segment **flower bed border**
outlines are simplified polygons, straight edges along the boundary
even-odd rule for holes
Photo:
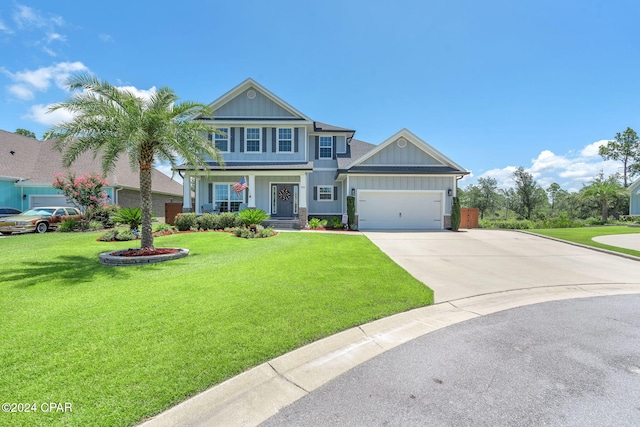
[[[132,257],[113,255],[115,253],[125,252],[130,249],[118,251],[110,251],[99,254],[99,258],[100,264],[111,266],[128,266],[143,265],[162,262],[182,258],[189,255],[189,250],[184,248],[174,248],[179,250],[179,252],[170,254],[165,254],[146,256],[136,256]]]

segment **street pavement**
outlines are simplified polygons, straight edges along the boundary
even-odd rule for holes
[[[436,291],[436,304],[375,321],[326,338],[276,358],[212,388],[149,420],[143,426],[206,425],[226,426],[295,425],[640,425],[639,336],[640,261],[522,233],[490,230],[471,230],[459,233],[366,233],[367,237],[406,270]],[[539,405],[549,409],[537,412]]]
[[[640,420],[640,294],[549,302],[503,311],[440,329],[382,354],[358,366],[285,408],[264,423],[264,427],[301,426],[543,426],[639,426]]]

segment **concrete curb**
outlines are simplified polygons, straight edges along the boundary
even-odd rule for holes
[[[617,256],[628,259],[636,261],[640,261],[640,257],[615,251],[597,247],[582,244],[553,237],[524,230],[508,230],[512,231],[535,236],[575,246],[596,251],[599,252]]]
[[[590,284],[583,285],[539,287],[499,292],[444,302],[398,314],[350,329],[307,345],[249,370],[189,399],[141,424],[146,427],[186,425],[193,426],[255,426],[273,416],[281,409],[356,366],[386,351],[441,328],[485,315],[517,307],[558,300],[602,296],[640,293],[640,284]]]

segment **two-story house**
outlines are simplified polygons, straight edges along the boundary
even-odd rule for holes
[[[244,207],[264,209],[273,219],[298,220],[301,227],[307,224],[309,218],[343,217],[347,210],[346,196],[355,196],[357,223],[360,229],[441,229],[449,227],[452,198],[456,194],[457,180],[469,172],[406,129],[401,130],[377,146],[354,138],[355,130],[330,125],[313,120],[284,101],[253,80],[247,79],[210,104],[213,116],[192,118],[210,122],[221,132],[208,135],[222,154],[224,165],[209,161],[209,170],[195,170],[184,164],[176,169],[184,176],[183,211],[188,212],[192,207],[191,180],[195,181],[195,210],[200,214],[205,206],[213,206],[220,212],[237,211]],[[248,189],[237,193],[233,185],[244,178]]]

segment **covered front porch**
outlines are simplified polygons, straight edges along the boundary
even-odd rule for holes
[[[299,220],[304,227],[307,221],[307,193],[308,170],[216,170],[214,171],[189,171],[185,173],[183,189],[183,212],[191,212],[194,205],[196,214],[211,212],[220,213],[227,212],[237,212],[244,209],[262,209],[270,215],[272,220]]]

